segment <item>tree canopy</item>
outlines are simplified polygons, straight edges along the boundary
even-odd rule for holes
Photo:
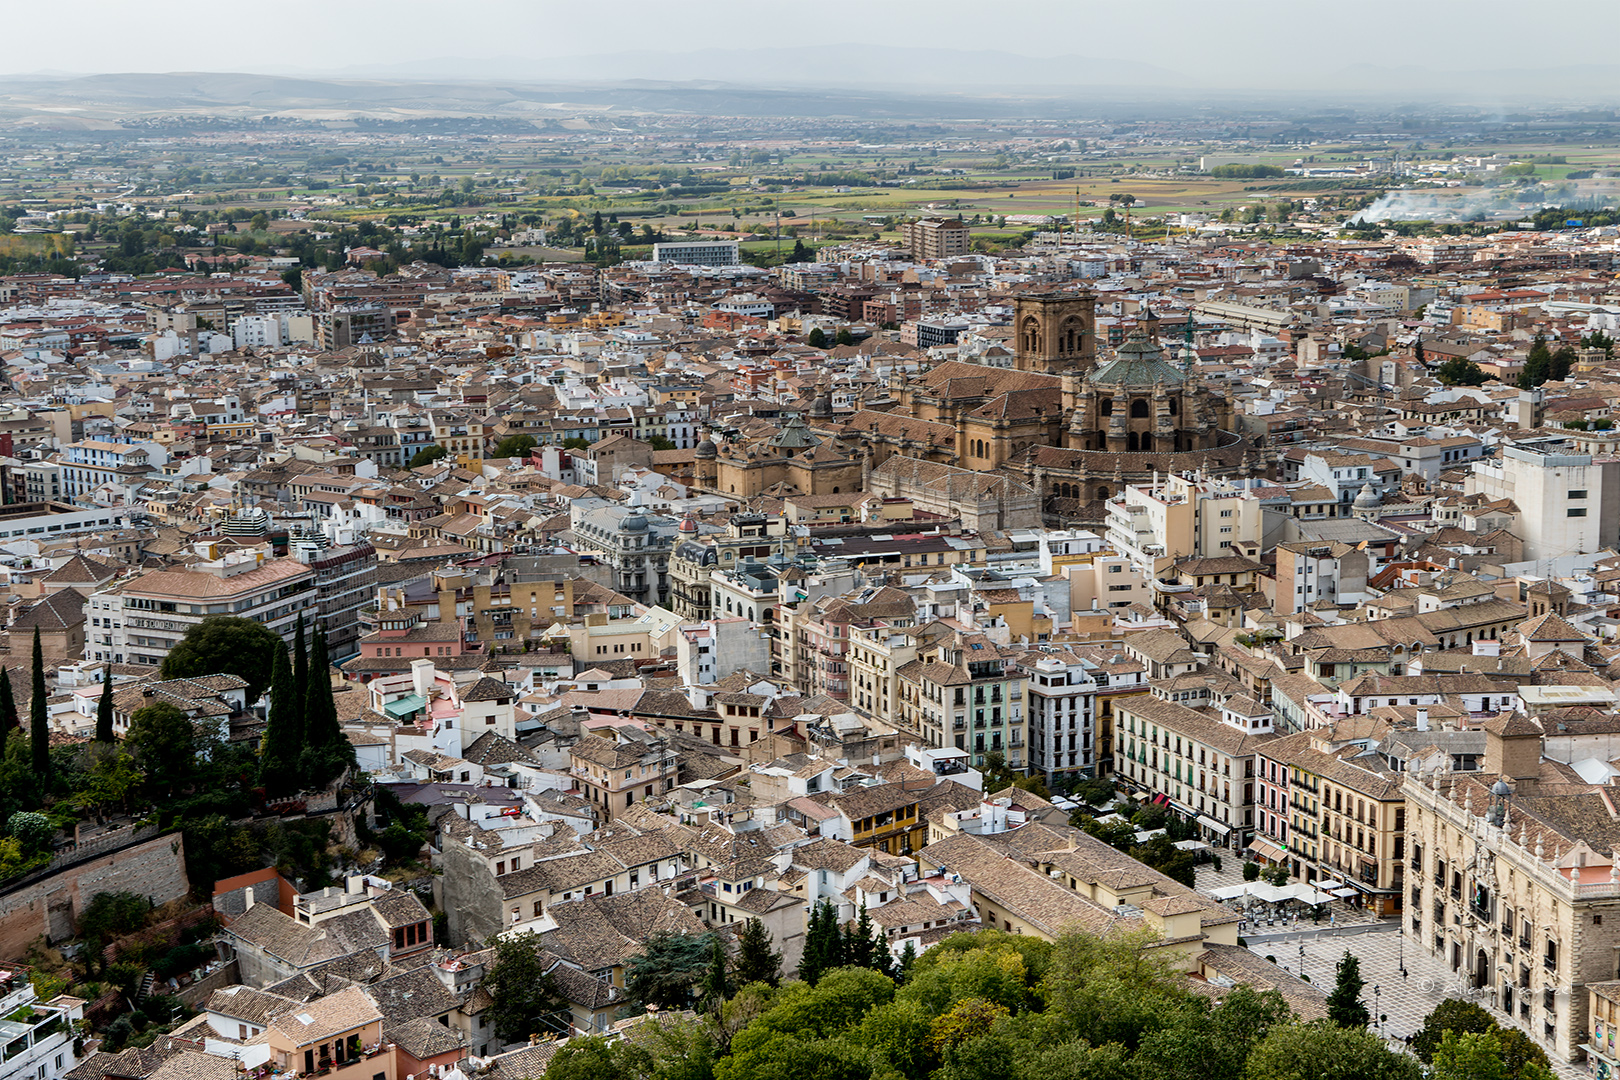
[[[505,459],[523,457],[538,444],[538,440],[533,436],[525,433],[510,435],[504,438],[497,444],[490,456]]]
[[[1337,964],[1335,985],[1327,1000],[1328,1017],[1336,1024],[1344,1027],[1365,1028],[1371,1019],[1368,1009],[1361,999],[1364,983],[1359,970],[1359,959],[1347,949]]]
[[[249,702],[256,702],[270,684],[275,652],[286,648],[278,634],[253,619],[215,614],[189,629],[181,641],[170,650],[160,669],[164,679],[195,677],[222,673],[236,675],[247,683],[246,695]]]
[[[493,1000],[486,1013],[500,1039],[509,1042],[527,1040],[531,1034],[556,1033],[558,1021],[552,1016],[562,1006],[552,979],[543,962],[541,937],[530,931],[510,936],[498,936],[491,941],[494,958],[486,973],[482,984]]]

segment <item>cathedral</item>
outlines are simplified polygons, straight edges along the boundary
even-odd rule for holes
[[[1098,357],[1094,294],[1085,291],[1029,293],[1016,298],[1013,323],[1016,351],[1011,370],[951,360],[889,385],[890,401],[835,418],[825,385],[804,417],[718,447],[708,439],[697,448],[696,487],[745,499],[760,494],[824,494],[860,490],[864,478],[895,456],[1013,478],[1034,491],[1042,513],[1051,522],[1099,525],[1107,515],[1102,504],[1129,484],[1151,482],[1156,474],[1200,471],[1210,477],[1250,475],[1263,464],[1257,449],[1234,431],[1231,401],[1197,381],[1190,348],[1175,357],[1159,341],[1151,315],[1109,356]]]

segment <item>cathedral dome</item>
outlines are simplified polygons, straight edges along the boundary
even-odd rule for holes
[[[695,447],[694,456],[697,459],[712,459],[717,457],[718,451],[716,444],[711,439],[706,437]]]
[[[1162,382],[1176,384],[1183,380],[1183,372],[1164,360],[1164,348],[1139,329],[1130,334],[1117,351],[1114,359],[1100,366],[1090,377],[1093,384],[1121,386],[1150,386]]]

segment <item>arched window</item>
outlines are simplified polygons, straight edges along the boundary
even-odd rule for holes
[[[1130,413],[1131,418],[1145,418],[1150,416],[1150,410],[1148,401],[1144,399],[1139,398],[1131,402]]]
[[[1022,343],[1024,351],[1031,353],[1039,353],[1041,349],[1041,339],[1040,328],[1038,320],[1032,316],[1024,321],[1022,329]]]
[[[1170,416],[1176,416],[1178,413],[1178,400],[1172,397],[1169,401],[1168,409]]]
[[[1097,489],[1097,498],[1100,500],[1107,500],[1110,496],[1110,489],[1104,486]]]
[[[1133,431],[1127,434],[1127,452],[1137,452],[1139,449],[1138,434]]]
[[[1111,398],[1102,398],[1099,403],[1099,415],[1104,416],[1108,416],[1112,414],[1113,408],[1113,403]]]
[[[832,488],[832,493],[840,493],[840,489],[837,485]]]
[[[1083,341],[1084,331],[1083,323],[1080,318],[1071,316],[1063,325],[1060,335],[1060,349],[1063,353],[1070,354],[1077,352],[1081,347]]]

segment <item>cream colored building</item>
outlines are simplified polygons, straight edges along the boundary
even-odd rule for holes
[[[1613,856],[1620,834],[1612,800],[1605,789],[1569,782],[1541,761],[1541,728],[1520,716],[1488,722],[1485,766],[1478,773],[1410,773],[1405,782],[1409,860],[1409,909],[1401,927],[1410,947],[1424,949],[1443,961],[1479,995],[1472,999],[1491,1010],[1499,1022],[1517,1025],[1555,1060],[1576,1061],[1592,1029],[1588,986],[1613,980],[1620,971],[1620,864]]]

